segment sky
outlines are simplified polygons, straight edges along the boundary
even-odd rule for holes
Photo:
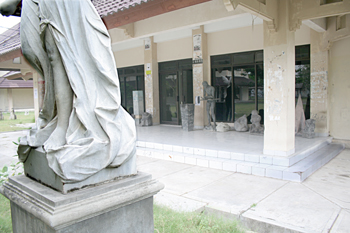
[[[10,28],[20,22],[20,17],[11,16],[7,17],[0,15],[0,34],[1,34],[7,30],[9,28]]]

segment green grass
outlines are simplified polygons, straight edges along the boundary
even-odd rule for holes
[[[238,222],[234,220],[225,219],[212,215],[207,215],[202,213],[194,212],[184,213],[186,212],[178,212],[166,207],[162,206],[154,205],[154,223],[155,233],[176,233],[180,232],[193,233],[241,233],[245,232],[242,227],[240,227]]]
[[[11,113],[3,113],[4,119],[5,120],[0,120],[0,132],[6,132],[20,130],[28,129],[29,128],[17,127],[16,124],[34,123],[35,121],[35,119],[34,112],[29,112],[29,115],[24,115],[24,112],[18,112],[17,114],[16,112],[17,119],[15,120],[9,120],[10,114]]]
[[[12,233],[12,224],[11,217],[10,204],[9,200],[2,195],[0,193],[0,232],[3,233]]]
[[[212,215],[207,215],[202,213],[192,212],[188,213],[178,212],[162,206],[154,205],[154,225],[155,233],[177,233],[181,232],[192,233],[241,233],[245,232],[242,227],[240,227],[238,222],[234,220],[223,219]],[[9,200],[0,194],[0,233],[12,233],[12,225],[10,207]]]
[[[236,121],[237,119],[245,114],[246,114],[247,117],[250,113],[251,115],[252,110],[255,110],[255,102],[247,103],[248,102],[245,102],[241,103],[235,103],[235,117]],[[258,109],[263,109],[264,107],[264,103],[260,101],[259,101],[258,105]]]

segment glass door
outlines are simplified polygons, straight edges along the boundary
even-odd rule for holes
[[[180,78],[179,79],[179,89],[180,103],[178,104],[193,104],[193,84],[192,69],[187,69],[185,70],[181,70],[179,73]],[[180,111],[179,118],[179,124],[181,124],[182,120],[181,116],[181,112]],[[180,109],[180,105],[179,108],[177,109]]]
[[[248,118],[252,111],[256,109],[256,103],[255,99],[257,95],[256,94],[256,89],[255,87],[256,83],[255,79],[256,75],[255,69],[255,65],[250,66],[246,66],[234,67],[234,100],[235,120],[236,120],[245,114]]]
[[[214,68],[213,71],[213,77],[215,77],[214,83],[216,100],[216,122],[220,121],[227,122],[233,121],[233,116],[232,112],[233,106],[233,83],[231,67],[224,67],[220,68]]]
[[[179,104],[178,85],[178,72],[168,72],[166,73],[161,73],[160,76],[160,92],[161,90],[160,97],[161,120],[162,123],[171,124],[179,124],[179,109],[178,102]]]

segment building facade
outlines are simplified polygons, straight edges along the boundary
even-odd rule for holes
[[[153,1],[139,0],[121,3],[111,0],[93,1],[109,31],[114,55],[119,74],[122,97],[122,105],[133,115],[133,90],[143,90],[144,109],[152,115],[154,124],[181,124],[180,103],[194,103],[197,96],[204,96],[202,83],[206,81],[215,88],[217,122],[225,122],[232,123],[245,113],[248,117],[252,110],[259,110],[265,128],[264,141],[264,154],[270,155],[289,156],[295,152],[295,108],[296,100],[300,95],[302,99],[306,118],[316,119],[316,132],[318,136],[330,136],[340,140],[350,140],[350,105],[346,100],[350,99],[350,0],[193,0],[183,1],[179,0]],[[205,103],[195,104],[195,129],[202,129],[207,123]],[[16,50],[0,56],[1,67],[20,54]],[[40,77],[35,76],[33,70],[34,88],[40,88]],[[36,106],[39,106],[39,94]]]

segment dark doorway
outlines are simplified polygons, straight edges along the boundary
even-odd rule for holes
[[[144,65],[139,65],[141,66],[136,66],[123,68],[119,68],[117,69],[120,82],[121,98],[121,103],[125,110],[126,109],[129,113],[130,114],[134,114],[133,105],[133,96],[132,92],[135,90],[141,90],[143,91],[143,95],[145,96],[144,89],[145,91],[144,82]]]
[[[159,63],[160,96],[160,119],[162,124],[169,124],[180,125],[181,121],[180,104],[184,103],[193,103],[193,86],[192,67],[192,63],[191,59],[185,59],[187,60],[174,61]]]

